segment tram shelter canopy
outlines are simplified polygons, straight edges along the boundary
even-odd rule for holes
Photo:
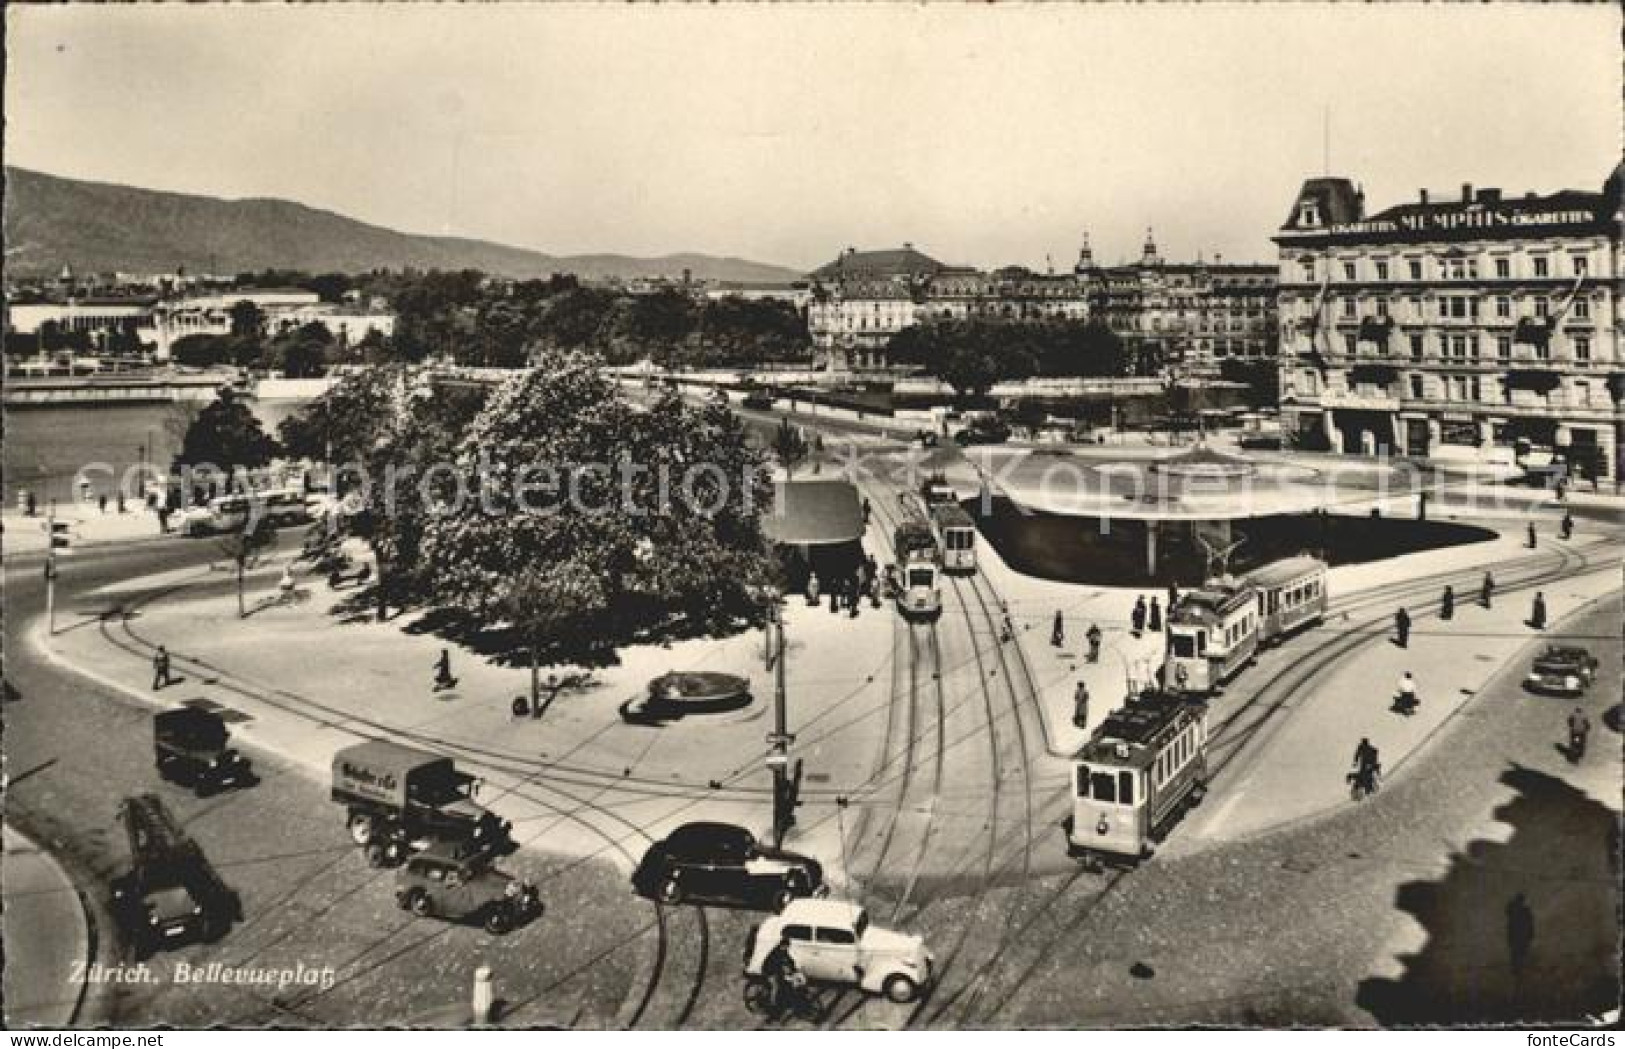
[[[837,479],[807,479],[776,482],[772,512],[763,520],[764,530],[770,539],[779,544],[802,547],[823,546],[859,541],[865,530],[861,503],[856,487],[850,482]]]

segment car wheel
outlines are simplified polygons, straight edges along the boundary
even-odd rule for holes
[[[505,909],[495,909],[488,914],[483,924],[486,931],[494,935],[501,935],[510,931],[514,926],[513,919]]]
[[[918,997],[919,988],[913,979],[904,975],[898,974],[887,978],[884,984],[884,993],[889,1000],[898,1003],[911,1003]]]
[[[363,813],[356,813],[351,816],[348,825],[348,829],[353,841],[358,845],[364,846],[370,843],[374,835],[375,827],[372,817]]]
[[[434,912],[434,906],[428,895],[422,889],[414,889],[409,892],[407,899],[408,909],[414,914],[420,917],[432,917]]]
[[[685,895],[684,889],[676,875],[668,877],[658,890],[658,897],[660,902],[670,905],[677,905],[684,901]]]

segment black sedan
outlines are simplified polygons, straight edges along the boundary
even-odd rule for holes
[[[977,420],[955,433],[954,439],[961,446],[1002,443],[1010,439],[1012,432],[1011,428],[1001,420],[984,418]]]
[[[1599,664],[1597,658],[1584,648],[1551,645],[1536,658],[1525,680],[1525,687],[1532,692],[1563,696],[1577,696],[1582,694],[1595,678]]]
[[[649,849],[632,877],[634,889],[641,895],[672,905],[692,900],[758,909],[777,910],[792,899],[825,892],[821,864],[805,856],[763,846],[744,828],[720,823],[698,822],[681,826]]]

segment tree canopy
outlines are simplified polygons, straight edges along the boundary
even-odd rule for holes
[[[213,466],[229,474],[239,468],[256,468],[268,464],[277,451],[276,442],[265,433],[259,420],[246,405],[227,386],[220,391],[216,400],[201,410],[186,430],[175,464],[190,467]]]

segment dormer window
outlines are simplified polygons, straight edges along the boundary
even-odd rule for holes
[[[1305,201],[1300,204],[1299,217],[1299,226],[1318,226],[1320,221],[1318,206],[1314,201]]]

